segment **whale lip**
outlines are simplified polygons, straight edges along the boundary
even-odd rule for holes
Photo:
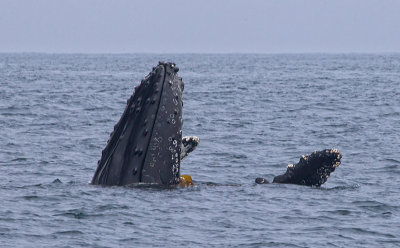
[[[157,66],[147,75],[135,89],[128,101],[123,114],[114,129],[98,163],[97,169],[92,180],[92,184],[109,185],[117,185],[121,186],[141,183],[167,185],[179,183],[180,165],[180,151],[182,135],[182,101],[184,85],[181,77],[176,74],[180,70],[174,63],[166,62],[159,62]]]

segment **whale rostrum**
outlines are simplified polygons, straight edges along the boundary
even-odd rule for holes
[[[127,101],[126,107],[120,119],[114,129],[100,159],[91,183],[102,185],[126,185],[138,183],[143,183],[165,185],[179,184],[182,143],[182,101],[184,85],[181,77],[176,74],[180,70],[172,63],[159,62],[135,89],[132,95]]]

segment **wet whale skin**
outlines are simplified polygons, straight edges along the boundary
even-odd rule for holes
[[[180,70],[172,63],[166,63],[160,62],[142,81],[128,100],[127,105],[119,121],[115,126],[99,161],[98,166],[91,183],[98,185],[117,185],[121,186],[139,183],[165,185],[179,184],[180,168],[180,154],[182,135],[182,111],[183,81],[176,73]]]

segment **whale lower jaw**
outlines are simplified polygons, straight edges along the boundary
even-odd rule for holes
[[[92,184],[105,185],[128,185],[142,183],[166,185],[179,184],[182,137],[182,99],[184,86],[181,78],[177,76],[178,68],[172,63],[164,63],[160,62],[142,81],[128,100],[125,110],[114,129],[98,163],[97,169],[92,180]]]

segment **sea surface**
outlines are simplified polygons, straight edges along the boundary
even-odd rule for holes
[[[294,54],[290,55],[236,54],[221,55],[203,54],[37,54],[0,54],[0,247],[400,247],[400,54]],[[192,175],[195,187],[170,189],[93,186],[89,184],[113,127],[119,119],[134,88],[160,60],[175,62],[184,81],[183,135],[197,135],[201,141],[200,146],[181,163],[181,173]],[[287,164],[297,163],[301,155],[326,148],[338,148],[343,156],[341,165],[321,188],[280,184],[255,185],[254,178],[263,176],[269,180],[286,171]]]

